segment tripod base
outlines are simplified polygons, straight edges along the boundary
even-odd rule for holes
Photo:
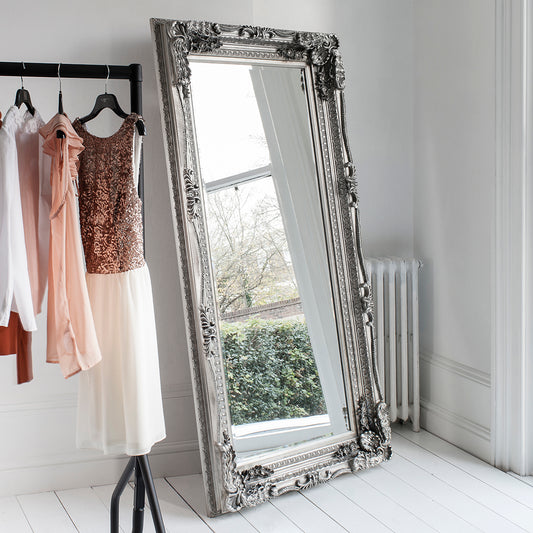
[[[132,533],[143,533],[145,494],[148,498],[149,504],[156,533],[165,533],[165,529],[149,463],[147,455],[140,455],[131,457],[113,493],[111,500],[110,518],[111,520],[111,533],[119,533],[119,504],[120,498],[125,488],[133,473],[135,473],[134,505],[133,512],[133,526]]]

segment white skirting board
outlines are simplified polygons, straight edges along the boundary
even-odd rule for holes
[[[76,394],[62,394],[40,402],[4,404],[0,406],[0,425],[4,437],[0,445],[2,452],[0,456],[0,496],[116,483],[127,461],[127,456],[107,456],[97,451],[76,449],[75,442],[76,412]],[[154,446],[149,457],[154,476],[167,476],[200,473],[201,468],[197,437],[195,431],[193,398],[190,384],[176,386],[163,392],[167,434],[167,438]]]
[[[491,382],[490,375],[441,355],[422,352],[420,358],[421,394],[421,424],[423,428],[486,461],[491,462],[490,412],[485,407],[491,403]]]
[[[23,468],[9,469],[0,471],[0,497],[28,493],[79,488],[89,485],[115,484],[118,480],[129,459],[123,456],[103,456],[103,458],[80,462],[28,466]],[[169,450],[155,448],[149,456],[150,464],[154,477],[183,475],[199,473],[201,469],[200,459],[197,441],[173,446],[168,446]]]

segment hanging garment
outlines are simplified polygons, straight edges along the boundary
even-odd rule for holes
[[[64,376],[69,377],[82,370],[88,370],[102,359],[96,335],[85,279],[79,227],[73,181],[77,173],[78,156],[83,149],[82,139],[75,132],[69,120],[65,115],[57,114],[39,131],[44,138],[43,149],[52,158],[50,179],[52,194],[50,217],[50,244],[48,274],[49,282],[47,320],[47,362],[59,363]],[[62,131],[66,138],[57,138],[57,131]]]
[[[18,312],[23,328],[27,331],[36,331],[36,326],[26,251],[20,190],[16,140],[17,122],[17,114],[10,109],[5,118],[0,133],[0,284],[0,326],[8,327],[11,311]]]
[[[17,375],[17,384],[27,383],[33,379],[31,344],[31,332],[25,331],[23,327],[18,314],[11,311],[8,327],[4,327],[0,326],[0,355],[16,355]]]
[[[72,125],[84,141],[85,150],[80,156],[79,181],[79,203],[81,230],[87,269],[87,282],[102,358],[101,364],[81,374],[79,388],[77,442],[79,447],[100,449],[106,453],[125,453],[129,455],[141,455],[149,452],[153,444],[166,438],[160,382],[155,320],[150,275],[144,259],[141,202],[137,193],[135,180],[138,175],[140,142],[135,126],[139,116],[131,113],[116,132],[108,138],[97,137],[89,133],[78,119]]]
[[[18,176],[23,224],[27,266],[34,316],[40,313],[47,281],[49,234],[49,218],[51,191],[46,169],[50,170],[48,157],[41,151],[39,129],[45,124],[36,110],[33,116],[28,110],[12,106],[5,115],[6,126],[15,140]],[[17,368],[18,384],[32,380],[31,345],[31,333],[24,331],[20,316],[12,311],[7,327],[0,326],[0,355],[17,354]]]
[[[11,106],[6,115],[6,122],[13,116],[16,127],[15,134],[18,162],[21,201],[28,268],[34,311],[35,315],[40,313],[47,282],[48,268],[49,236],[50,223],[49,218],[51,200],[50,171],[50,158],[41,150],[42,140],[38,131],[45,124],[36,109],[34,116],[26,109]]]

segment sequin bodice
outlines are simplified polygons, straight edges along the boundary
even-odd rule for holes
[[[128,271],[144,266],[141,203],[136,190],[134,179],[134,144],[135,124],[139,116],[131,113],[124,121],[120,128],[110,137],[101,138],[90,134],[77,118],[73,123],[74,128],[83,141],[85,149],[79,156],[79,206],[81,233],[87,269],[88,273],[108,274]]]

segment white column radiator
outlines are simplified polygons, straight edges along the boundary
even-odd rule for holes
[[[390,410],[391,422],[411,420],[414,432],[420,430],[419,354],[418,274],[422,264],[419,260],[390,257],[367,258],[365,262],[373,293],[377,364],[381,387]]]

